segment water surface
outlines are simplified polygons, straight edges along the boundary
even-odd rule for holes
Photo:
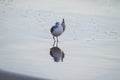
[[[50,11],[42,10],[27,9],[23,10],[24,9],[18,9],[11,7],[2,7],[0,10],[0,70],[5,70],[5,71],[17,73],[31,76],[36,77],[45,78],[55,80],[119,80],[120,78],[119,73],[120,75],[120,49],[119,51],[120,45],[120,17],[108,16],[88,15],[84,14],[70,13],[62,13]],[[63,61],[57,62],[55,62],[53,58],[50,54],[50,49],[53,48],[53,40],[50,31],[51,26],[57,21],[61,22],[63,17],[65,18],[66,23],[67,27],[65,32],[59,37],[59,41],[58,48],[62,51],[64,52],[64,56]]]

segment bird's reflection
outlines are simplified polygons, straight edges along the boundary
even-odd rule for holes
[[[56,45],[55,47],[54,43],[52,48],[50,48],[50,55],[54,58],[52,59],[56,62],[58,62],[62,61],[63,63],[63,59],[65,56],[64,52]]]

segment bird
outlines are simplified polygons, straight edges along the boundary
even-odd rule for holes
[[[57,21],[55,25],[51,27],[50,31],[53,36],[54,42],[55,44],[56,40],[55,42],[55,36],[57,39],[57,44],[58,42],[58,36],[59,36],[64,32],[66,27],[64,18],[63,17],[62,23],[58,22]]]

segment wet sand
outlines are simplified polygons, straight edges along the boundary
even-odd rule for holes
[[[56,80],[120,80],[120,53],[120,17],[108,16],[89,15],[83,14],[63,13],[48,11],[32,9],[21,9],[14,7],[12,7],[12,3],[9,7],[6,6],[0,7],[0,70],[4,70],[9,72],[0,71],[1,77],[1,74],[4,79],[12,78],[13,80],[17,78],[31,80],[35,79],[36,80],[43,79],[41,78]],[[60,52],[58,59],[53,58],[55,57],[56,52],[54,53],[53,39],[51,33],[50,34],[50,29],[55,23],[57,21],[61,22],[64,17],[66,24],[66,29],[64,33],[59,37],[59,42],[58,46],[57,51]],[[32,0],[30,0],[34,2],[36,1]],[[21,4],[23,3],[22,1]],[[27,7],[26,3],[25,4]],[[13,73],[10,72],[15,72]],[[18,74],[15,73],[20,73]],[[25,75],[30,75],[28,76]]]

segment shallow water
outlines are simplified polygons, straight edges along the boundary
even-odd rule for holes
[[[55,13],[55,12],[36,10],[19,10],[12,8],[7,7],[9,8],[1,8],[0,13],[0,65],[0,69],[12,72],[28,75],[36,77],[40,77],[55,80],[119,80],[120,78],[119,73],[120,75],[120,49],[119,51],[120,45],[120,18],[112,17],[99,16],[95,16],[76,14]],[[64,56],[63,61],[57,62],[55,62],[53,58],[50,54],[50,50],[53,46],[53,41],[52,36],[49,30],[50,30],[51,26],[57,21],[61,21],[64,16],[66,23],[67,27],[65,33],[64,33],[59,37],[59,41],[58,48],[62,51],[64,52]]]

